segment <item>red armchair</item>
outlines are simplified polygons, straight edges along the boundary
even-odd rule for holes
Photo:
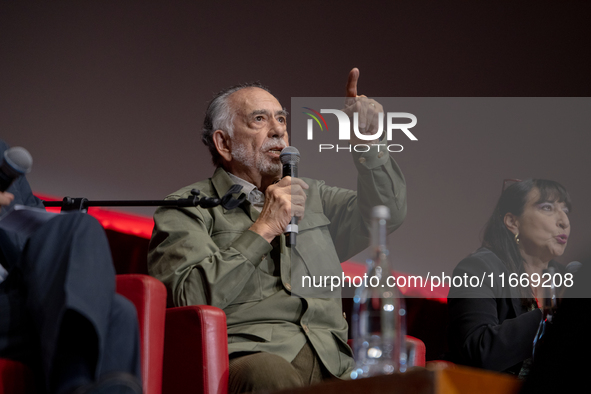
[[[163,374],[163,394],[187,393],[210,394],[226,394],[228,385],[229,363],[228,359],[226,318],[223,310],[210,306],[199,305],[174,308],[166,310],[166,325]],[[416,366],[425,366],[425,346],[422,341],[407,335],[407,348],[409,365]]]
[[[162,383],[162,359],[164,339],[164,328],[166,301],[166,289],[160,281],[145,275],[129,274],[131,275],[116,275],[117,292],[130,300],[137,307],[141,345],[141,357],[144,394],[160,394]],[[0,359],[0,394],[33,394],[35,390],[32,374],[28,368],[22,364],[11,360]]]

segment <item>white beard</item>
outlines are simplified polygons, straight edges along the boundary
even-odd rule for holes
[[[282,170],[282,166],[281,162],[276,162],[267,157],[266,153],[270,148],[280,144],[283,147],[287,146],[283,140],[276,141],[278,140],[269,140],[264,143],[260,150],[253,155],[248,152],[245,144],[238,143],[234,143],[232,147],[232,159],[247,167],[255,168],[263,175],[280,175]]]

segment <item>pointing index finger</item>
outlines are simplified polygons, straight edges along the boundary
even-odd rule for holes
[[[360,72],[357,68],[353,68],[349,73],[348,79],[346,87],[346,97],[357,97],[357,83],[359,76]]]

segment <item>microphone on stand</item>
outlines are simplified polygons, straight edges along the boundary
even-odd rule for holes
[[[300,155],[299,150],[292,146],[288,146],[283,149],[280,154],[280,159],[283,165],[282,178],[287,176],[294,177],[298,177],[298,164],[300,160]],[[298,217],[293,216],[285,231],[286,241],[286,246],[296,246],[296,238],[298,231]]]
[[[567,273],[576,273],[582,267],[582,263],[581,263],[578,261],[573,261],[568,264],[567,263],[566,269]]]
[[[14,147],[6,150],[3,156],[2,162],[0,165],[0,192],[5,192],[17,178],[25,174],[30,172],[33,161],[32,157],[28,151],[21,147]]]

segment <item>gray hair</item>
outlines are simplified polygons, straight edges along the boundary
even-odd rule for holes
[[[221,166],[222,162],[221,157],[215,146],[213,139],[213,135],[216,130],[224,130],[231,138],[233,133],[233,123],[235,112],[231,110],[229,102],[229,96],[238,91],[245,88],[250,88],[254,87],[262,89],[270,93],[269,89],[258,82],[252,82],[233,86],[218,92],[210,102],[205,113],[205,117],[202,132],[202,141],[208,148],[211,154],[213,163],[216,167]]]

